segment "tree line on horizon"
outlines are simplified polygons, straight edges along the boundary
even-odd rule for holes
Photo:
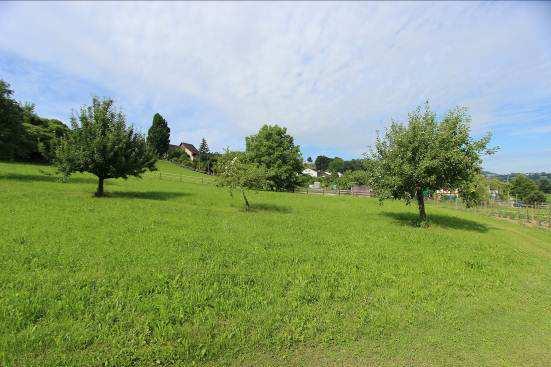
[[[348,171],[344,181],[352,179],[362,180],[373,188],[380,200],[389,199],[401,199],[408,203],[415,201],[418,207],[420,224],[426,222],[425,197],[427,192],[445,188],[456,188],[466,205],[476,205],[481,199],[482,155],[495,153],[496,148],[489,148],[490,134],[476,141],[470,134],[470,116],[465,108],[453,108],[442,119],[438,119],[427,103],[409,114],[407,123],[392,122],[384,134],[377,137],[375,144],[363,159],[347,162],[338,157],[332,158],[319,155],[313,163],[310,157],[306,162],[321,170],[328,169],[334,172]],[[21,105],[14,100],[8,84],[2,81],[0,85],[0,159],[39,159],[54,163],[66,177],[75,172],[90,172],[98,177],[97,196],[104,196],[104,181],[111,178],[139,176],[148,170],[155,170],[155,163],[158,158],[185,159],[170,149],[170,129],[165,119],[156,113],[146,136],[135,131],[111,99],[92,98],[92,105],[82,107],[79,112],[71,117],[71,129],[56,120],[43,119],[35,115],[33,105]],[[251,207],[246,194],[247,189],[282,191],[291,191],[303,184],[304,163],[299,147],[284,126],[265,124],[258,132],[245,138],[245,152],[228,151],[212,154],[205,139],[201,143],[196,169],[216,174],[218,184],[233,190],[240,190],[246,210]],[[540,200],[540,191],[521,176],[515,179],[523,189],[511,184],[510,191],[525,200]]]

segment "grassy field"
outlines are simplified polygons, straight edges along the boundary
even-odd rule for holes
[[[0,163],[0,366],[124,366],[195,365],[398,366],[549,366],[551,351],[551,232],[444,208],[427,208],[433,225],[425,230],[410,225],[417,211],[398,202],[387,202],[381,207],[374,198],[326,197],[264,192],[250,194],[253,212],[242,212],[240,198],[214,186],[160,179],[157,172],[140,179],[107,181],[108,198],[93,198],[96,181],[91,175],[76,175],[67,183],[60,182],[48,166]],[[160,171],[194,176],[198,174],[161,162]]]

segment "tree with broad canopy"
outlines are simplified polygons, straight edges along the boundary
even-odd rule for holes
[[[92,105],[82,107],[78,116],[72,116],[71,121],[72,129],[60,143],[56,150],[55,162],[61,172],[67,176],[74,172],[88,172],[98,176],[98,186],[95,196],[104,196],[104,179],[134,176],[138,177],[147,170],[155,170],[156,155],[152,148],[146,143],[145,139],[141,134],[135,133],[132,127],[127,127],[125,115],[114,108],[113,99],[100,99],[93,97]]]
[[[481,171],[481,154],[493,154],[497,148],[489,149],[490,133],[477,141],[470,137],[470,127],[471,119],[466,108],[457,107],[451,110],[439,121],[427,102],[424,107],[419,107],[408,115],[407,125],[392,121],[385,134],[377,137],[375,145],[366,155],[371,184],[381,200],[386,198],[403,199],[408,203],[412,200],[418,201],[419,219],[422,223],[427,221],[424,194],[428,191],[435,191],[439,189],[458,189],[460,195],[467,205],[472,205],[477,195],[473,189]]]
[[[267,177],[270,184],[269,190],[284,191],[292,190],[298,185],[299,175],[303,169],[303,161],[299,146],[295,145],[293,137],[287,133],[287,129],[276,125],[263,125],[257,134],[246,137],[246,161],[263,167],[267,173]]]

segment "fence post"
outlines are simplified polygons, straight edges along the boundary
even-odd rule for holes
[[[161,171],[159,171],[159,179],[162,179]]]

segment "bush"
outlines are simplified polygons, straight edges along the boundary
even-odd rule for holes
[[[529,194],[528,195],[525,200],[526,203],[530,205],[546,203],[546,198],[545,194],[541,191],[537,190],[539,191],[534,191]]]

